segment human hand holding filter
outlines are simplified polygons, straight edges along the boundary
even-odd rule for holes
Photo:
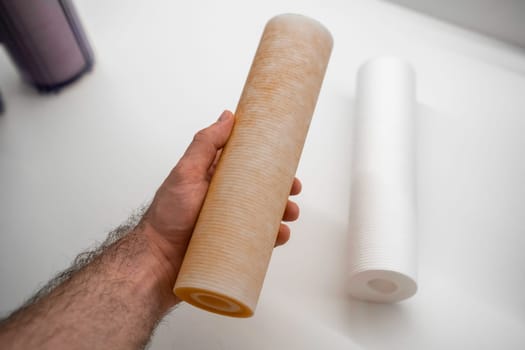
[[[80,254],[70,268],[60,273],[19,309],[0,322],[0,346],[4,349],[141,349],[146,345],[154,329],[162,317],[179,301],[171,291],[202,203],[221,151],[232,130],[234,118],[231,112],[225,111],[217,122],[197,133],[183,156],[160,187],[148,209],[135,215],[126,223],[114,230],[100,248]],[[290,222],[298,218],[300,208],[293,202],[288,200],[282,219]],[[275,245],[285,244],[290,235],[289,227],[282,223],[278,229]],[[290,190],[292,196],[301,192],[301,183],[295,178]]]
[[[180,300],[172,292],[173,285],[177,296],[207,310],[232,316],[246,317],[253,314],[273,247],[284,243],[289,239],[290,229],[280,221],[292,221],[298,218],[300,208],[287,197],[300,193],[301,184],[294,176],[332,47],[332,37],[319,23],[298,15],[284,15],[272,19],[267,25],[235,115],[225,111],[217,122],[198,133],[184,155],[160,187],[148,209],[140,212],[110,234],[108,240],[95,250],[80,254],[71,267],[59,274],[19,309],[0,322],[0,344],[7,349],[59,349],[63,348],[88,349],[140,349],[146,346],[154,329],[162,317]],[[221,277],[219,285],[209,278]]]

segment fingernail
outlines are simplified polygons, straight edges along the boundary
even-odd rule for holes
[[[226,111],[223,111],[218,120],[219,122],[227,120],[230,116],[230,112],[228,110],[224,110]]]

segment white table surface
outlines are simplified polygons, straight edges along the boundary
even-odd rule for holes
[[[525,51],[498,42],[384,2],[368,1],[139,1],[75,1],[97,55],[95,71],[58,95],[40,96],[22,83],[4,51],[0,51],[0,85],[8,110],[0,119],[0,311],[3,315],[17,306],[55,273],[68,265],[77,253],[103,240],[107,232],[124,220],[132,210],[148,200],[180,156],[195,132],[213,121],[225,107],[234,110],[264,25],[271,16],[285,12],[297,12],[317,18],[333,32],[335,46],[298,172],[305,190],[298,200],[303,211],[300,221],[292,225],[293,237],[287,245],[275,251],[255,317],[248,319],[232,319],[210,314],[183,304],[159,326],[150,349],[523,349],[525,341]],[[395,305],[368,304],[349,299],[344,288],[348,217],[355,77],[358,66],[368,58],[385,54],[402,56],[412,62],[417,72],[419,110],[418,123],[419,291],[414,298]]]

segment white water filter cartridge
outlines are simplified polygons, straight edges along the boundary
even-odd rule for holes
[[[351,295],[358,299],[375,302],[392,303],[411,297],[417,291],[415,179],[415,75],[411,66],[403,60],[392,57],[384,57],[369,61],[360,68],[357,81],[354,155],[352,170],[350,229],[350,262],[348,287]]]

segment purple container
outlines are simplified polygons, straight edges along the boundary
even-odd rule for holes
[[[21,74],[23,79],[42,92],[56,91],[76,80],[92,68],[94,61],[92,49],[89,45],[71,0],[0,0],[0,38]]]

